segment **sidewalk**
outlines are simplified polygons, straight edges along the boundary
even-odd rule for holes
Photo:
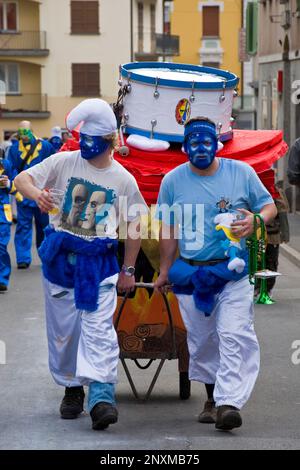
[[[282,244],[280,247],[281,254],[287,258],[300,268],[300,214],[288,214],[290,229],[290,242],[287,244]]]

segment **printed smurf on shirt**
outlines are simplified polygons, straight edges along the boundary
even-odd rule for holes
[[[67,231],[80,236],[101,237],[105,237],[108,232],[108,224],[113,223],[113,217],[111,213],[114,202],[116,199],[116,194],[114,190],[90,182],[81,178],[76,178],[72,177],[69,181],[67,188],[62,210],[60,228]]]

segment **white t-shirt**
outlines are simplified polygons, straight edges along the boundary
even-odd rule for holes
[[[135,179],[123,166],[113,159],[109,167],[102,169],[97,168],[81,157],[79,150],[72,152],[62,152],[53,155],[26,171],[33,179],[35,184],[39,189],[52,188],[64,191],[60,212],[55,215],[50,214],[50,224],[57,230],[62,230],[86,238],[94,237],[107,238],[118,238],[117,229],[121,221],[130,222],[135,220],[139,216],[148,212],[148,208],[140,192]]]

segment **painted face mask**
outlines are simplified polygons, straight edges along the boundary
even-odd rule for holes
[[[18,131],[18,135],[21,140],[25,143],[28,143],[33,141],[34,140],[34,136],[31,130],[29,129],[23,128],[19,128]]]
[[[187,153],[190,161],[196,168],[201,169],[207,169],[212,163],[215,157],[217,149],[217,138],[212,135],[213,134],[202,132],[204,133],[193,133],[188,136],[185,142],[184,146]]]
[[[61,138],[56,136],[55,136],[50,139],[50,142],[52,146],[53,146],[56,152],[58,152],[62,146],[63,143]]]
[[[110,146],[110,142],[106,140],[99,136],[91,136],[81,133],[80,134],[80,145],[81,155],[83,159],[89,160],[94,158],[105,152]]]

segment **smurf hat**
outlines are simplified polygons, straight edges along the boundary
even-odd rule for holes
[[[73,130],[82,122],[80,130],[81,133],[91,136],[104,136],[116,132],[117,128],[117,123],[115,115],[108,103],[100,99],[88,99],[83,101],[70,112],[66,119],[67,128],[71,131]]]
[[[60,127],[58,126],[56,126],[51,129],[51,137],[57,137],[62,138],[62,131]]]
[[[184,135],[184,140],[192,133],[200,133],[206,132],[210,134],[215,138],[217,138],[216,127],[213,121],[212,121],[205,117],[195,117],[197,118],[193,118],[186,122],[185,126]]]

